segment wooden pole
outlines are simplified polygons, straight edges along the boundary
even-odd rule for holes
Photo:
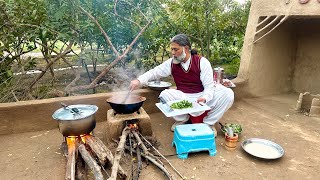
[[[107,179],[110,180],[116,180],[119,167],[120,160],[122,156],[124,151],[124,147],[126,140],[127,137],[130,131],[129,131],[128,127],[125,127],[122,132],[122,136],[120,137],[120,141],[116,150],[116,151],[113,163],[111,176]]]
[[[90,136],[86,136],[86,144],[88,145],[98,158],[101,165],[104,166],[107,160],[107,154],[101,146],[101,145],[95,142]]]
[[[76,157],[76,151],[75,138],[67,138],[68,150],[67,163],[66,170],[66,174],[65,179],[68,180],[75,180],[75,170],[76,160],[75,155]]]
[[[112,150],[109,150],[99,138],[94,136],[91,136],[91,138],[95,143],[99,144],[99,146],[103,148],[107,156],[108,161],[112,164],[110,165],[113,165],[114,159],[114,157],[111,151]],[[120,178],[125,179],[127,178],[127,174],[126,173],[121,166],[120,164],[119,166],[119,171],[118,171]]]
[[[87,150],[86,151],[85,145],[82,144],[78,146],[80,147],[78,148],[82,158],[83,158],[86,163],[90,168],[92,170],[96,180],[102,180],[104,179],[101,171],[101,168],[93,158]]]

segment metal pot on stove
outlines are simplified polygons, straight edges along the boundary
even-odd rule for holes
[[[65,106],[55,111],[52,116],[54,120],[58,120],[59,130],[63,135],[64,136],[78,136],[84,134],[89,134],[95,127],[96,126],[95,115],[96,111],[97,113],[98,107],[94,105],[78,104],[80,105],[70,105],[68,106],[63,104],[61,105]]]
[[[107,99],[107,103],[109,103],[111,107],[116,113],[121,114],[130,114],[135,112],[138,111],[143,104],[143,102],[147,99],[144,97],[132,94],[128,97],[125,96],[127,95],[117,95]]]

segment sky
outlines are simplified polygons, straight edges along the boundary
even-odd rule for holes
[[[244,3],[246,1],[244,0],[233,0],[241,3]]]

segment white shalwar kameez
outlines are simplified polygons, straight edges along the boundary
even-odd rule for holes
[[[234,100],[234,94],[232,90],[220,84],[216,84],[213,80],[213,73],[210,62],[205,58],[201,56],[200,65],[200,79],[204,88],[204,92],[194,93],[185,93],[179,90],[173,89],[167,89],[161,92],[160,95],[162,97],[167,101],[187,99],[185,98],[196,100],[201,97],[206,98],[206,103],[211,109],[208,114],[203,120],[203,122],[210,125],[214,125],[232,105]],[[146,85],[148,81],[166,77],[171,75],[171,67],[172,57],[166,61],[153,69],[148,71],[142,75],[138,77],[138,79],[142,85]],[[177,121],[185,121],[189,119],[190,115],[186,114],[187,115],[174,116],[173,118]],[[186,72],[189,68],[191,56],[185,63],[181,62],[180,64]],[[200,112],[196,113],[192,113],[191,116],[196,116],[200,115],[205,112]]]

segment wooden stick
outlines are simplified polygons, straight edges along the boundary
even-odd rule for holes
[[[150,161],[162,171],[164,172],[164,173],[168,178],[168,179],[172,180],[170,179],[174,179],[172,175],[169,172],[164,166],[164,165],[159,163],[156,159],[150,156],[143,153],[141,153],[141,157],[142,156]],[[125,149],[129,150],[130,148],[131,147],[125,146]],[[138,153],[134,150],[133,151],[134,153]]]
[[[168,162],[168,163],[174,170],[182,179],[185,179],[181,173],[171,164],[169,160],[162,155],[150,142],[143,136],[141,134],[141,136],[154,150],[164,159]]]
[[[66,142],[62,142],[60,146],[60,148],[65,157],[68,157],[68,147]]]
[[[82,144],[80,145],[79,146],[79,151],[82,157],[86,163],[90,168],[92,170],[96,180],[102,180],[104,179],[101,171],[101,168],[97,163],[86,149],[84,145]]]
[[[112,153],[104,144],[98,137],[93,136],[91,137],[94,141],[94,142],[99,144],[104,150],[107,156],[108,161],[112,164],[110,165],[113,165],[114,159],[114,157]],[[120,164],[119,167],[119,171],[118,171],[120,178],[124,178],[123,179],[127,178],[127,174],[126,173],[121,166]]]
[[[259,23],[256,27],[257,28],[260,26],[272,17],[273,16],[267,16],[266,18]]]
[[[142,152],[141,155],[150,161],[155,165],[161,170],[162,170],[167,177],[171,180],[174,178],[172,176],[165,167],[159,163],[153,158],[148,155],[144,155]]]
[[[70,140],[68,143],[68,154],[67,158],[66,173],[65,179],[68,180],[75,180],[75,170],[76,160],[75,156],[76,154],[76,147],[75,142],[74,140]]]
[[[126,140],[127,137],[130,131],[129,131],[128,127],[125,127],[122,132],[122,136],[120,137],[120,141],[117,148],[114,159],[113,163],[111,176],[107,179],[110,180],[116,180],[119,166],[119,163],[124,151],[124,147]]]
[[[274,27],[269,31],[262,36],[258,39],[253,42],[254,43],[255,43],[263,38],[270,33],[275,29],[286,20],[289,16],[284,16],[276,26]]]
[[[101,145],[95,142],[90,136],[86,136],[85,138],[86,140],[86,144],[88,145],[98,158],[101,165],[104,166],[107,161],[107,154],[101,146]]]
[[[144,144],[136,131],[134,131],[132,132],[138,142],[138,144],[143,150],[146,155],[150,154],[149,153],[149,150],[147,148]]]
[[[140,173],[142,169],[142,163],[141,156],[141,152],[139,147],[136,148],[137,159],[137,163],[138,165],[137,170],[137,174],[135,178],[132,179],[137,180],[138,180],[140,175]]]
[[[77,180],[87,180],[87,175],[85,167],[85,164],[82,158],[80,157],[82,156],[78,156],[76,162],[76,176]]]
[[[278,19],[282,16],[276,16],[273,20],[259,30],[254,34],[256,35],[264,30],[269,27],[273,24],[278,20],[280,20]]]

